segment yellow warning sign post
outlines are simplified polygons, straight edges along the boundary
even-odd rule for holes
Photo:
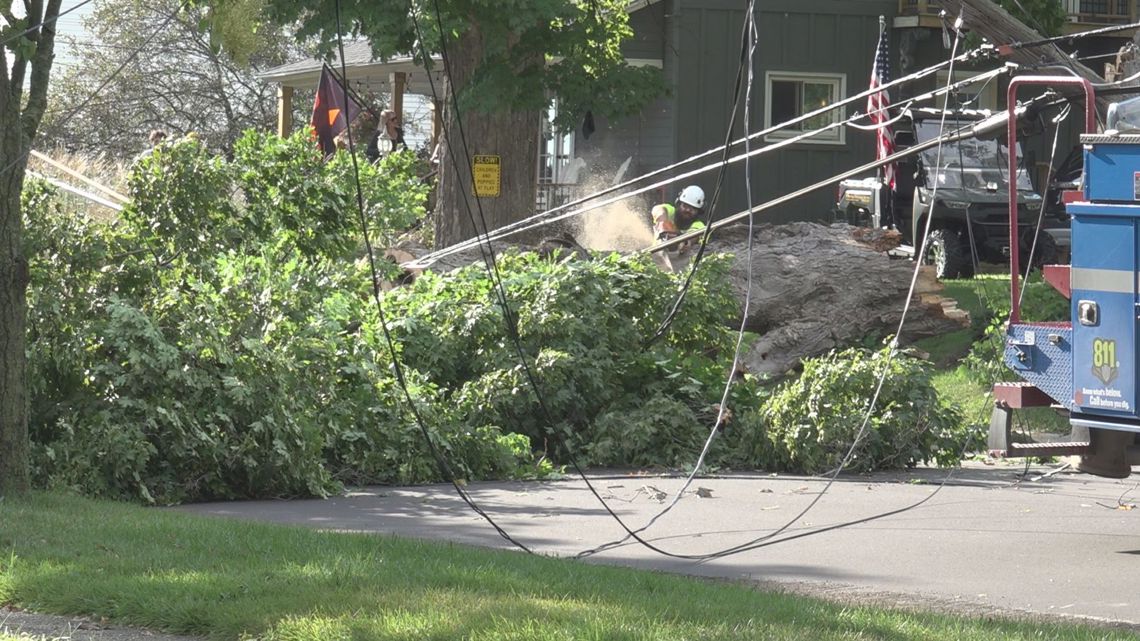
[[[501,168],[500,155],[475,155],[473,160],[474,190],[477,197],[499,197],[501,186]]]

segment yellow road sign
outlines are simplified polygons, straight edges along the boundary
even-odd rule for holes
[[[475,155],[473,160],[474,188],[477,197],[499,197],[501,186],[501,168],[500,155]]]

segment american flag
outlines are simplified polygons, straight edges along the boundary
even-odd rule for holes
[[[874,90],[890,81],[890,70],[888,36],[883,19],[880,18],[880,33],[870,80],[870,89]],[[889,111],[890,99],[888,91],[884,89],[871,94],[868,98],[867,109],[871,122],[877,125],[887,122],[890,118]],[[876,159],[882,159],[891,155],[895,151],[892,132],[889,126],[882,126],[876,130],[877,148]],[[883,177],[892,190],[896,187],[894,163],[883,166]]]

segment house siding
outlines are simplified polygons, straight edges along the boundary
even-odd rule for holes
[[[758,46],[754,61],[750,131],[759,131],[764,125],[766,72],[844,73],[847,95],[861,91],[867,86],[879,28],[879,14],[890,20],[898,4],[881,0],[803,0],[792,2],[781,0],[759,1],[757,6]],[[679,44],[681,85],[676,88],[678,122],[676,156],[682,159],[722,144],[731,117],[733,90],[737,71],[744,14],[739,3],[722,0],[687,0],[679,17],[682,33],[691,35]],[[753,205],[785,194],[874,159],[874,135],[869,132],[847,130],[843,144],[800,144],[754,158],[750,166]],[[757,219],[772,222],[825,219],[834,204],[834,189],[828,187],[766,212]],[[715,214],[719,219],[747,208],[743,162],[728,167]],[[711,194],[715,185],[717,172],[713,171],[693,179]],[[732,134],[733,140],[743,136],[742,111]],[[865,108],[861,105],[852,105],[844,113]]]
[[[595,190],[610,185],[623,162],[630,158],[630,166],[624,174],[625,180],[674,163],[674,124],[672,95],[666,95],[651,102],[637,115],[613,121],[595,115],[595,131],[587,140],[579,127],[575,134],[575,153],[586,161],[585,186],[587,190]],[[663,73],[666,79],[675,74],[676,61],[668,42],[669,25],[667,11],[670,1],[664,0],[633,13],[630,17],[630,25],[635,35],[621,45],[626,59],[660,60],[663,64]],[[640,207],[657,198],[658,194],[654,193],[641,198]]]
[[[733,92],[739,63],[745,3],[735,0],[663,0],[630,15],[635,36],[622,45],[627,58],[661,59],[670,94],[649,104],[639,115],[613,122],[595,117],[596,131],[587,141],[578,129],[574,149],[587,163],[587,187],[599,188],[609,184],[622,161],[632,159],[626,179],[655,170],[723,145],[732,113]],[[891,0],[757,0],[757,19],[760,32],[754,67],[750,131],[759,131],[764,125],[766,72],[843,73],[847,95],[866,89],[878,34],[878,15],[891,19],[898,5]],[[754,159],[751,164],[752,204],[769,200],[874,159],[874,134],[848,129],[843,144],[799,144]],[[834,188],[828,187],[766,212],[758,219],[773,222],[825,219],[834,205]],[[728,167],[715,214],[719,218],[740,212],[747,207],[743,162]],[[673,198],[685,184],[696,183],[712,195],[718,171],[714,170],[646,194],[640,204]],[[675,171],[672,175],[718,161],[719,153]],[[739,113],[731,138],[743,136],[743,112]],[[864,105],[852,105],[845,113],[863,109]]]

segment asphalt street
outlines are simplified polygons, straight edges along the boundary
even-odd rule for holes
[[[698,479],[675,506],[642,535],[655,546],[673,554],[702,555],[748,543],[788,526],[777,539],[873,517],[930,500],[906,511],[720,558],[702,561],[670,558],[631,540],[591,556],[589,561],[756,582],[827,597],[979,613],[996,611],[1112,621],[1140,627],[1140,506],[1140,467],[1130,480],[1103,479],[1052,467],[1033,467],[1023,476],[1024,466],[974,464],[947,477],[947,471],[921,470],[905,473],[840,477],[802,518],[795,518],[825,488],[826,480],[812,477],[737,475]],[[512,546],[466,506],[450,485],[427,486],[361,488],[330,499],[199,504],[173,508],[201,514],[295,524],[335,531],[370,532],[436,539],[497,548]],[[569,557],[622,538],[626,534],[580,479],[558,481],[471,483],[468,493],[503,528],[537,553]],[[671,502],[684,479],[601,473],[592,480],[600,495],[631,529],[639,528]]]

